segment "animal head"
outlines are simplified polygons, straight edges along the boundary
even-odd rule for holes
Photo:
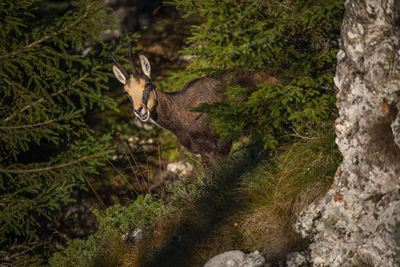
[[[114,56],[110,54],[114,62],[113,69],[114,74],[118,80],[118,81],[122,83],[125,92],[129,97],[132,103],[134,113],[141,121],[146,122],[150,117],[150,112],[154,109],[156,102],[156,96],[155,91],[150,78],[151,67],[148,59],[144,55],[139,55],[140,64],[141,64],[142,73],[138,72],[135,67],[134,62],[132,55],[132,44],[129,49],[129,60],[131,67],[130,73],[124,69],[122,65],[116,60]]]

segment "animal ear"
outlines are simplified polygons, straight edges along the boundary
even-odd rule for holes
[[[120,82],[125,85],[127,78],[119,68],[115,65],[113,65],[113,70],[114,74],[119,81]]]
[[[148,77],[150,78],[151,67],[149,61],[145,56],[141,55],[139,55],[139,57],[143,73]]]

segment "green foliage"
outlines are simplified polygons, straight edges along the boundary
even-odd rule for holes
[[[104,62],[109,62],[106,52],[95,48],[84,54],[87,45],[105,46],[99,38],[100,32],[111,27],[105,26],[104,21],[112,21],[106,12],[102,1],[77,0],[74,8],[57,15],[50,13],[45,16],[40,13],[42,1],[28,0],[15,1],[7,0],[0,2],[0,170],[0,246],[10,245],[3,252],[2,258],[17,262],[32,250],[26,249],[25,253],[12,249],[23,245],[24,240],[41,242],[38,231],[60,206],[71,202],[70,193],[76,187],[85,188],[85,178],[96,173],[104,158],[109,157],[112,152],[109,133],[98,137],[86,123],[85,116],[95,108],[115,108],[115,102],[110,98],[103,96],[102,92],[107,88],[106,84],[110,75],[110,65],[104,66]]]
[[[219,75],[226,72],[234,76],[249,72],[263,72],[278,79],[276,84],[261,84],[256,88],[246,88],[232,87],[224,88],[224,92],[234,97],[216,105],[202,105],[194,110],[209,113],[220,134],[225,137],[237,138],[244,135],[250,135],[262,141],[266,148],[276,146],[279,137],[286,134],[293,128],[300,132],[307,125],[313,124],[317,125],[326,120],[330,120],[337,114],[334,107],[335,95],[333,82],[341,21],[344,9],[342,0],[305,1],[301,0],[273,1],[247,0],[243,1],[225,0],[219,1],[175,0],[167,2],[183,10],[188,15],[196,15],[202,17],[205,23],[192,27],[192,37],[188,38],[190,46],[183,51],[184,54],[195,56],[193,64],[185,72],[180,75],[180,79],[186,80],[187,72],[199,75]]]
[[[99,231],[93,235],[91,235],[85,240],[79,239],[75,239],[68,242],[68,248],[61,253],[56,253],[50,258],[49,262],[50,266],[67,267],[72,266],[83,267],[87,267],[91,266],[95,267],[102,266],[120,266],[121,256],[127,252],[127,247],[118,230],[112,227]]]
[[[258,250],[266,254],[270,262],[281,258],[293,249],[301,249],[304,243],[293,231],[292,226],[300,211],[306,206],[325,193],[331,182],[340,160],[340,156],[335,144],[333,131],[329,128],[317,131],[311,130],[313,137],[298,136],[296,140],[260,156],[260,147],[249,147],[236,152],[232,161],[225,162],[213,173],[201,176],[194,182],[178,181],[168,187],[167,193],[162,200],[151,195],[141,196],[131,205],[124,207],[117,205],[111,207],[104,211],[95,211],[99,224],[99,231],[85,240],[77,239],[69,243],[68,249],[54,255],[50,261],[52,266],[119,266],[114,261],[104,264],[106,256],[120,259],[129,259],[129,263],[138,266],[200,266],[211,257],[228,250],[237,249]],[[131,250],[127,251],[121,241],[120,235],[139,227],[144,229],[145,237],[135,242]],[[112,248],[116,242],[118,249]],[[260,235],[260,231],[266,234]]]
[[[134,230],[139,227],[143,227],[151,225],[156,219],[168,213],[168,208],[164,205],[160,199],[148,194],[144,197],[140,195],[133,203],[127,206],[122,206],[119,204],[112,206],[103,211],[94,211],[99,224],[99,230],[94,234],[89,236],[86,240],[76,239],[69,242],[67,249],[61,252],[55,253],[49,262],[51,266],[80,266],[84,267],[91,266],[116,266],[110,262],[106,263],[109,255],[109,250],[113,251],[112,257],[116,254],[114,244],[116,240],[119,248],[116,253],[125,251],[125,244],[121,237],[124,234]],[[104,263],[104,265],[99,265],[99,263]]]
[[[98,257],[99,253],[97,248],[97,244],[101,241],[101,237],[96,238],[96,235],[90,235],[87,240],[75,239],[68,243],[68,248],[61,253],[55,253],[52,258],[50,258],[49,262],[51,266],[93,266],[95,258]]]
[[[150,224],[154,219],[163,215],[168,211],[160,199],[148,194],[144,196],[139,195],[135,201],[131,204],[127,206],[122,206],[119,204],[110,207],[103,211],[95,211],[96,218],[99,223],[99,228],[102,229],[108,227],[114,227],[118,229],[121,233],[126,233],[138,227],[142,227]]]

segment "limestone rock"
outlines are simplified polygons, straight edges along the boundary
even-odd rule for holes
[[[180,161],[176,162],[173,162],[168,164],[166,169],[170,172],[180,177],[180,178],[184,178],[192,174],[194,167],[191,163],[184,161]]]
[[[132,244],[139,240],[143,237],[145,229],[143,228],[138,227],[131,231],[123,234],[122,237],[122,238],[126,243],[131,244]]]
[[[287,254],[287,259],[286,266],[289,267],[294,267],[305,266],[306,262],[307,264],[307,259],[304,255],[304,253],[294,252]]]
[[[303,211],[295,225],[295,230],[312,241],[305,255],[312,266],[400,266],[400,147],[400,104],[400,47],[399,43],[400,29],[400,0],[346,0],[345,5],[345,14],[342,26],[340,50],[337,55],[338,63],[334,81],[339,90],[337,95],[339,111],[339,117],[336,121],[336,142],[343,156],[343,160],[335,176],[333,184],[324,199]],[[294,255],[294,259],[304,255]]]
[[[258,251],[248,254],[242,253],[244,252],[237,250],[232,251],[228,251],[213,257],[203,267],[259,267],[264,265],[265,259]]]

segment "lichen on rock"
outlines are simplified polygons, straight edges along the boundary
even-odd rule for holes
[[[400,122],[399,104],[400,94],[400,47],[399,43],[400,31],[400,0],[347,0],[345,4],[345,14],[342,26],[340,50],[337,55],[337,69],[334,81],[339,90],[337,96],[339,117],[336,121],[336,142],[343,156],[343,160],[335,176],[333,184],[325,197],[320,202],[310,206],[302,212],[294,226],[296,231],[312,242],[307,251],[299,255],[308,257],[306,261],[315,266],[356,266],[364,264],[375,266],[400,266],[400,255]]]

